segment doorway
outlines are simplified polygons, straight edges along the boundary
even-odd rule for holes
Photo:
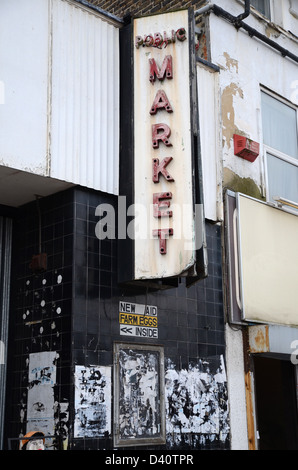
[[[256,355],[254,359],[255,392],[257,413],[258,445],[259,450],[298,450],[298,430],[297,409],[296,386],[296,375],[295,366],[288,360],[275,359]]]

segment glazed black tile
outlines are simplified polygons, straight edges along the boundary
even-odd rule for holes
[[[88,278],[88,283],[93,284],[99,285],[99,270],[97,269],[88,268],[87,274]]]
[[[64,244],[63,261],[63,265],[66,266],[71,266],[75,258],[74,257],[72,248],[72,244],[66,244],[64,239]]]
[[[75,218],[80,219],[87,220],[88,207],[86,204],[76,203],[75,206]]]
[[[187,326],[187,314],[183,312],[180,311],[179,315],[178,313],[178,326],[180,326],[186,328]]]
[[[90,236],[89,232],[88,235],[89,235],[87,238],[87,251],[90,252],[97,253],[97,255],[100,251],[100,243],[102,242],[95,237]]]
[[[99,299],[99,291],[100,293],[99,287],[98,285],[88,284],[87,287],[87,298],[94,299]]]
[[[75,239],[75,253],[77,249],[78,250],[82,250],[85,251],[87,248],[87,237],[85,236],[80,234],[76,234]]]
[[[111,273],[107,271],[101,271],[100,273],[100,277],[99,282],[101,286],[106,287],[110,287],[111,285],[111,279],[112,281]]]
[[[178,355],[182,358],[184,358],[184,361],[182,360],[182,369],[185,364],[187,368],[188,366],[189,355],[188,350],[188,342],[180,341],[177,344],[177,351]],[[184,362],[184,365],[183,363]]]
[[[207,357],[217,356],[217,347],[214,345],[207,345]]]
[[[75,227],[76,233],[81,234],[85,236],[89,235],[88,230],[88,225],[86,220],[77,219],[75,222]]]
[[[83,283],[74,281],[74,296],[77,300],[78,298],[82,299],[86,301],[87,295],[87,287],[86,283]]]
[[[56,223],[55,224],[53,227],[53,238],[59,238],[63,236],[64,234],[64,226],[63,221],[58,221],[60,222]]]
[[[53,250],[55,254],[57,253],[61,253],[63,251],[64,247],[64,242],[63,237],[58,237],[60,238],[55,238],[53,241]]]
[[[48,256],[49,264],[48,268],[53,269],[57,269],[62,267],[63,265],[63,253],[62,248],[61,251],[58,253],[56,253],[52,256]]]
[[[100,241],[100,253],[103,255],[107,256],[111,256],[112,252],[112,245],[111,240],[110,240],[105,239]]]
[[[72,235],[74,228],[74,222],[72,218],[66,218],[68,219],[64,219],[63,224],[63,232],[64,236],[68,235]]]
[[[100,268],[100,258],[98,254],[89,252],[87,254],[87,260],[88,266],[89,268],[98,269]]]
[[[75,198],[75,202],[81,204],[87,205],[88,206],[89,199],[89,195],[88,192],[82,191],[84,190],[76,189],[74,193]]]
[[[57,284],[53,286],[53,301],[57,301],[58,300],[63,299],[63,285],[61,284]]]
[[[88,264],[88,258],[86,250],[76,250],[75,256],[74,259],[76,267],[86,267]]]

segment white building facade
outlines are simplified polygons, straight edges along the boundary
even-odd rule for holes
[[[298,146],[297,119],[298,3],[294,1],[256,1],[246,2],[225,0],[202,5],[196,12],[199,25],[205,25],[200,37],[206,47],[200,55],[211,63],[198,64],[198,79],[201,139],[204,181],[205,215],[223,228],[225,288],[226,296],[226,344],[232,449],[297,448],[296,358],[295,352],[298,335],[298,315],[296,293],[297,279],[297,212],[298,192],[297,167]]]
[[[38,430],[48,436],[47,448],[80,449],[147,448],[169,450],[229,449],[298,449],[297,381],[298,319],[298,250],[296,244],[298,232],[298,0],[231,0],[178,2],[171,6],[138,1],[126,6],[108,1],[62,0],[0,0],[0,290],[0,389],[0,446],[18,446],[26,433]],[[140,238],[134,247],[122,243],[128,232],[121,215],[133,216],[122,203],[125,195],[130,203],[148,204],[158,186],[156,234],[149,243]],[[165,240],[159,235],[160,217],[184,202],[200,208],[198,234],[194,229],[194,213],[187,220],[187,240],[192,246],[188,254],[181,251],[181,240],[172,240],[182,226],[176,218]],[[158,144],[153,145],[152,124]],[[134,31],[142,31],[135,43]],[[120,227],[115,235],[115,217]],[[150,57],[152,68],[145,71]],[[148,115],[152,102],[156,109]]]

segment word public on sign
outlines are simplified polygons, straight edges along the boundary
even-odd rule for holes
[[[195,232],[194,227],[193,205],[194,201],[191,120],[190,58],[189,10],[181,11],[134,19],[134,183],[134,191],[135,205],[152,209],[150,223],[147,225],[147,214],[140,212],[138,219],[139,226],[146,227],[147,235],[134,238],[135,279],[149,279],[176,276],[189,270],[196,262],[194,247]]]
[[[153,34],[145,34],[144,37],[136,36],[135,41],[135,47],[138,48],[141,46],[146,47],[167,47],[168,44],[175,43],[177,39],[179,41],[184,41],[186,38],[186,31],[184,27],[176,30],[172,30],[170,34],[167,34],[167,31],[162,34],[158,32]]]

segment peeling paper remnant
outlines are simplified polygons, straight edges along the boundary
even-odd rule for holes
[[[107,434],[111,434],[111,367],[92,366],[88,367],[80,366],[76,366],[75,371],[75,414],[74,437],[101,437]]]
[[[194,365],[190,365],[188,369],[176,370],[173,364],[169,362],[165,377],[166,381],[166,423],[167,439],[174,443],[176,436],[189,433],[203,435],[208,435],[211,440],[217,439],[224,441],[229,433],[226,375],[222,356],[216,359],[212,358],[212,364],[208,361],[201,361]]]
[[[54,418],[54,387],[56,383],[56,365],[57,353],[55,352],[47,352],[33,353],[29,355],[29,375],[28,377],[29,385],[27,401],[27,432],[32,431],[41,431],[46,435],[53,435],[55,427]]]

